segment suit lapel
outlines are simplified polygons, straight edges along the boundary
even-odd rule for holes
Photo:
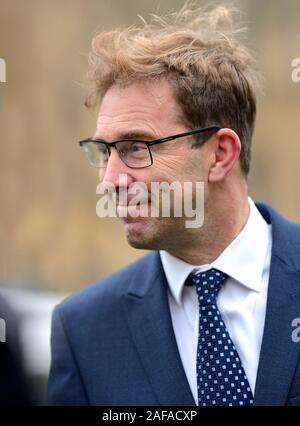
[[[287,271],[286,265],[283,265],[278,259],[274,259],[272,263],[270,275],[268,299],[264,331],[257,377],[254,401],[255,405],[285,405],[287,398],[290,386],[299,356],[299,344],[292,341],[292,319],[299,317],[300,296],[299,294],[300,272],[295,272]],[[298,286],[298,293],[295,291]]]
[[[140,358],[159,404],[164,405],[195,405],[194,400],[182,365],[173,329],[168,302],[167,289],[167,283],[160,260],[159,254],[156,252],[150,255],[146,270],[138,271],[132,280],[128,293],[124,295],[124,307],[126,316],[135,346],[140,356]]]
[[[273,243],[265,324],[257,376],[254,400],[254,405],[285,405],[297,363],[299,359],[299,344],[292,341],[292,319],[299,317],[300,307],[300,270],[297,257],[300,251],[298,235],[294,236],[294,229],[272,209],[265,210],[265,206],[260,206],[261,213],[272,223],[272,235]]]

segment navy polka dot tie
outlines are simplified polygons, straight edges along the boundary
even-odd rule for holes
[[[229,276],[215,269],[211,269],[208,271],[189,275],[186,281],[186,285],[193,285],[196,289],[198,297],[199,307],[199,332],[197,354],[197,374],[198,400],[200,406],[240,406],[253,404],[253,396],[242,364],[236,349],[230,337],[222,318],[216,303],[217,296],[221,286]]]

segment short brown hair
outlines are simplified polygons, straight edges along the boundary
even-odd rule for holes
[[[163,18],[153,15],[149,24],[142,18],[143,26],[99,32],[93,39],[91,52],[89,56],[90,68],[87,76],[91,84],[85,103],[87,107],[91,107],[101,100],[107,90],[114,84],[127,85],[134,82],[165,77],[170,81],[176,98],[182,110],[184,122],[192,128],[203,127],[214,124],[232,128],[240,137],[242,146],[240,158],[241,169],[246,177],[250,168],[251,142],[254,129],[256,113],[256,92],[260,76],[254,68],[254,60],[248,49],[239,42],[237,36],[244,30],[233,27],[237,11],[231,8],[221,6],[206,10],[197,8],[190,9],[186,6],[179,11]]]

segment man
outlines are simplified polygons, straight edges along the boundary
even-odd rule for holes
[[[269,206],[255,203],[248,197],[247,182],[256,110],[255,96],[257,77],[250,54],[235,38],[232,22],[234,18],[227,8],[219,8],[206,12],[185,8],[169,20],[157,20],[139,29],[133,28],[98,34],[93,41],[90,75],[92,90],[87,98],[87,105],[101,101],[95,136],[80,143],[92,165],[99,167],[99,178],[103,185],[116,187],[115,198],[129,245],[153,251],[136,262],[71,297],[56,308],[53,315],[52,358],[48,393],[50,403],[72,405],[300,405],[300,346],[292,338],[292,322],[300,313],[300,227],[287,221]],[[172,206],[170,217],[131,215],[132,185],[138,182],[148,185],[148,196],[140,201],[136,211],[154,203],[151,182],[184,183],[204,182],[204,222],[200,227],[186,227],[186,214],[177,217]],[[120,195],[128,191],[126,203]],[[197,194],[193,189],[193,203]]]

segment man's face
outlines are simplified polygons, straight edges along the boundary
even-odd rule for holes
[[[115,85],[108,90],[103,99],[99,112],[95,137],[108,142],[131,138],[145,140],[148,141],[188,131],[190,130],[180,120],[180,109],[176,102],[170,84],[164,79],[155,82],[137,83],[121,88]],[[143,169],[132,169],[123,163],[115,149],[111,148],[111,154],[106,169],[99,169],[99,178],[102,182],[112,184],[119,190],[122,186],[119,180],[119,174],[126,175],[126,187],[136,182],[142,182],[147,185],[149,192],[148,202],[151,203],[151,182],[166,182],[170,184],[174,182],[207,182],[207,170],[205,158],[209,154],[205,144],[200,148],[192,148],[194,138],[190,136],[150,147],[154,165]],[[169,217],[132,217],[128,216],[123,218],[126,236],[128,243],[137,248],[170,250],[177,245],[192,237],[200,229],[186,230],[186,217],[174,217]]]

